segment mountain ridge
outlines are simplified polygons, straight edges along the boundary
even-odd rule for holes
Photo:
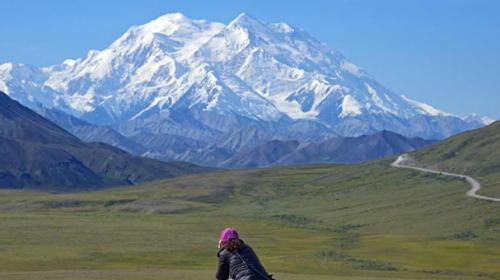
[[[185,163],[167,163],[130,155],[124,151],[106,144],[98,143],[86,143],[66,131],[53,123],[0,92],[0,188],[36,188],[53,189],[65,191],[73,191],[98,188],[116,185],[130,185],[155,179],[166,178],[184,174],[201,172],[208,169]]]
[[[483,126],[490,120],[479,117],[461,118],[441,111],[429,105],[392,92],[341,54],[299,28],[283,23],[266,23],[244,13],[228,24],[190,19],[179,13],[163,15],[148,23],[131,27],[120,37],[103,50],[89,51],[85,57],[65,61],[61,64],[43,68],[9,63],[0,65],[0,90],[4,89],[14,99],[35,110],[42,108],[55,109],[74,116],[94,125],[107,126],[129,139],[145,139],[152,135],[158,140],[154,143],[171,143],[173,138],[186,139],[191,142],[186,149],[173,151],[168,147],[144,147],[146,154],[170,160],[184,160],[200,152],[191,147],[204,142],[202,149],[209,150],[219,145],[219,140],[229,137],[235,130],[256,127],[261,131],[260,135],[268,135],[266,140],[301,141],[317,137],[352,137],[373,134],[383,130],[389,130],[411,138],[441,139],[463,131]]]
[[[434,140],[426,140],[419,138],[407,138],[396,133],[388,131],[382,131],[372,135],[365,135],[357,137],[331,138],[308,142],[301,143],[297,141],[288,141],[272,140],[256,146],[252,148],[247,148],[240,151],[221,163],[219,167],[234,168],[262,167],[292,165],[317,164],[333,163],[348,164],[360,163],[406,152],[410,152],[437,142]]]

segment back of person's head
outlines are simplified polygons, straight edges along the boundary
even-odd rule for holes
[[[221,232],[219,240],[219,247],[221,248],[225,248],[229,251],[231,252],[235,252],[239,250],[242,244],[242,242],[239,238],[239,234],[238,233],[234,228],[230,227],[228,227]]]
[[[233,252],[237,252],[241,248],[242,242],[240,239],[230,239],[226,245],[225,246],[228,251]]]

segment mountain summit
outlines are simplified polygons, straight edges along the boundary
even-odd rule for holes
[[[190,19],[179,13],[163,15],[148,23],[132,27],[106,49],[98,51],[92,50],[85,57],[65,60],[62,64],[39,69],[33,66],[11,63],[0,65],[0,88],[21,103],[34,109],[41,108],[56,109],[94,124],[110,126],[119,132],[140,142],[149,141],[152,137],[169,138],[158,142],[188,140],[190,148],[204,146],[217,146],[219,141],[241,129],[257,128],[272,138],[287,141],[326,136],[356,136],[390,130],[406,136],[439,139],[473,128],[485,125],[481,118],[462,119],[390,91],[340,53],[321,42],[302,30],[284,23],[266,23],[244,13],[228,24]],[[171,154],[170,147],[161,147],[150,153]]]

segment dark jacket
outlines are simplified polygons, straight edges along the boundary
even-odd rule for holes
[[[223,247],[218,254],[218,270],[216,275],[216,279],[221,280],[226,280],[230,277],[235,280],[267,280],[272,279],[272,275],[265,279],[263,275],[270,275],[265,270],[252,248],[244,243],[243,242],[240,248],[237,252],[231,252]]]

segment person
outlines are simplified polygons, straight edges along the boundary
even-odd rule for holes
[[[239,238],[238,232],[233,228],[230,227],[223,230],[220,235],[218,249],[218,268],[216,276],[216,280],[226,280],[230,277],[234,280],[274,280],[272,275],[268,274],[259,260],[252,248]]]

